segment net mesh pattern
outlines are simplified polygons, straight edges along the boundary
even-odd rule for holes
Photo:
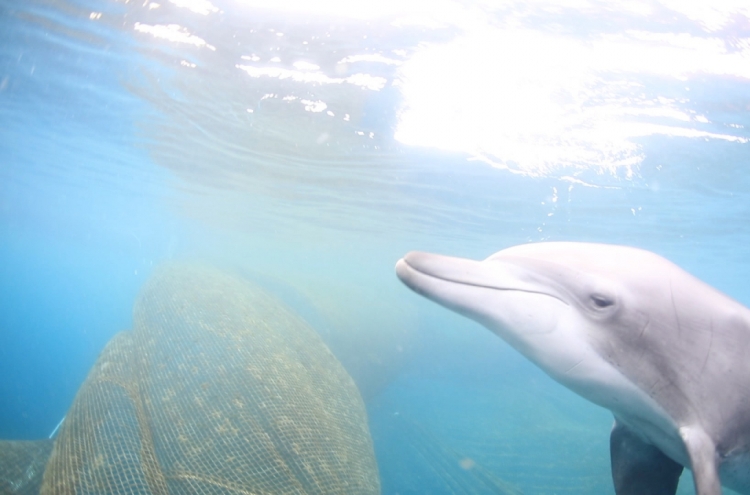
[[[53,445],[52,440],[18,441],[0,441],[0,494],[15,495],[36,495],[39,491],[45,466],[50,455]]]
[[[134,331],[118,334],[105,348],[78,394],[61,430],[44,476],[42,493],[110,494],[379,494],[379,480],[363,402],[351,378],[317,335],[305,322],[264,292],[242,280],[208,267],[172,264],[159,270],[139,294],[134,310]]]

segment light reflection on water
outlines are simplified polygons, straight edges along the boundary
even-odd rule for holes
[[[210,224],[288,232],[295,239],[301,224],[333,229],[335,235],[348,232],[420,232],[428,239],[482,240],[489,233],[505,232],[508,242],[580,237],[606,215],[611,241],[627,241],[629,228],[646,229],[658,245],[696,225],[711,232],[728,211],[742,210],[734,195],[746,190],[739,160],[724,157],[746,153],[747,32],[742,23],[744,7],[718,2],[699,16],[694,4],[554,2],[460,3],[378,3],[359,9],[310,3],[295,13],[296,2],[263,8],[250,3],[112,2],[91,7],[68,5],[63,16],[51,2],[19,16],[45,28],[51,47],[68,54],[59,60],[80,60],[82,53],[94,53],[117,74],[118,89],[95,84],[80,67],[64,67],[65,78],[44,79],[24,54],[14,53],[26,74],[2,79],[6,96],[46,80],[50,101],[43,104],[52,126],[75,107],[75,125],[88,126],[87,116],[128,98],[147,106],[148,111],[132,110],[138,144],[165,171],[179,207]],[[85,173],[129,176],[132,163],[91,168]],[[46,165],[70,179],[73,160]],[[687,212],[674,218],[664,204],[684,204]],[[602,201],[589,209],[596,188],[607,188]],[[67,88],[66,98],[52,98],[57,82]],[[87,92],[74,92],[78,83],[89,86]],[[706,200],[722,207],[704,209]],[[20,113],[17,122],[32,118]]]
[[[718,139],[741,143],[749,142],[745,134],[738,134],[735,122],[711,122],[691,106],[689,76],[732,76],[745,79],[750,78],[750,51],[728,51],[723,40],[681,34],[628,31],[615,34],[603,33],[582,39],[530,29],[499,29],[494,26],[479,26],[467,35],[444,45],[435,45],[421,51],[403,66],[403,110],[395,136],[404,143],[467,153],[498,166],[526,174],[546,176],[567,169],[578,170],[593,169],[632,178],[644,158],[643,151],[634,138],[655,135]],[[655,90],[646,86],[645,77],[662,78],[665,88]],[[681,91],[668,86],[677,81],[685,81]]]
[[[636,138],[655,135],[747,143],[742,122],[711,121],[696,109],[690,89],[690,78],[712,76],[750,78],[750,39],[736,26],[747,8],[728,1],[707,7],[695,2],[587,3],[533,2],[522,5],[510,2],[497,9],[448,1],[425,8],[418,3],[352,3],[350,10],[338,2],[313,2],[303,7],[295,2],[284,2],[273,9],[298,15],[303,11],[331,16],[375,19],[362,27],[365,32],[396,26],[409,26],[403,18],[416,15],[432,20],[433,31],[451,29],[455,34],[438,42],[427,39],[389,51],[383,46],[364,46],[352,33],[337,40],[348,42],[348,48],[378,51],[343,56],[333,68],[338,77],[326,75],[325,70],[300,70],[298,57],[315,58],[340,51],[320,44],[311,50],[310,40],[303,40],[304,56],[298,52],[286,57],[252,55],[251,63],[238,63],[234,66],[251,76],[293,80],[310,91],[320,84],[348,83],[379,91],[389,84],[397,88],[400,99],[393,134],[399,143],[462,153],[501,168],[533,176],[558,175],[561,169],[576,172],[596,170],[632,179],[646,156]],[[136,29],[164,39],[214,47],[174,24],[147,27],[137,22]],[[386,71],[388,78],[350,71],[348,64],[366,59],[373,63],[400,65],[398,72]],[[184,1],[172,3],[202,14],[220,14],[219,8]],[[559,24],[570,18],[587,25],[583,33],[561,31]],[[293,37],[299,26],[291,25],[286,28]],[[267,29],[282,38],[285,32]],[[274,54],[272,42],[264,49]],[[252,2],[244,2],[249,7],[260,7]]]
[[[280,4],[281,13],[228,3],[217,10],[195,16],[166,3],[157,8],[130,6],[129,18],[150,26],[179,26],[190,41],[199,35],[204,44],[169,42],[153,32],[154,40],[137,33],[145,56],[158,60],[157,72],[146,66],[146,83],[129,87],[164,115],[141,125],[153,139],[150,149],[157,162],[187,181],[188,187],[206,186],[251,193],[257,210],[282,212],[287,204],[294,217],[355,230],[365,224],[431,231],[446,223],[488,229],[507,224],[507,208],[519,212],[519,198],[530,195],[542,201],[555,186],[574,199],[586,187],[610,187],[610,204],[599,209],[601,215],[617,210],[638,215],[654,212],[645,207],[658,189],[662,198],[671,192],[658,186],[670,164],[653,160],[662,147],[714,141],[719,149],[741,149],[749,140],[742,113],[721,110],[734,104],[734,94],[706,96],[708,80],[742,81],[750,77],[746,34],[736,19],[742,12],[730,4],[713,7],[714,16],[695,19],[695,6],[646,3],[565,4],[534,2],[526,4],[507,3],[501,9],[476,4],[444,3],[428,10],[408,2],[401,10],[387,3],[352,18],[346,8],[328,22],[338,4],[319,5],[318,15],[291,13],[296,4]],[[457,167],[471,198],[462,200],[459,187],[422,180],[443,167]],[[490,173],[488,165],[526,176],[554,180],[551,186],[525,182],[521,190],[506,177]],[[450,165],[436,164],[430,150],[451,153]],[[495,189],[468,186],[471,175]],[[406,23],[415,13],[431,23]],[[453,191],[432,196],[435,186]]]
[[[72,68],[68,88],[88,83],[87,99],[76,105],[77,125],[86,126],[85,114],[131,97],[149,109],[132,112],[140,147],[166,172],[181,208],[211,224],[285,230],[296,236],[300,223],[346,232],[421,232],[428,239],[482,239],[489,232],[506,232],[513,242],[550,239],[561,234],[576,239],[601,217],[607,217],[612,241],[628,240],[628,228],[644,229],[662,242],[697,224],[709,232],[728,211],[742,210],[735,196],[746,190],[739,160],[724,157],[747,153],[746,82],[749,75],[746,7],[724,1],[705,8],[689,3],[508,2],[501,4],[442,2],[426,7],[418,2],[339,5],[280,3],[274,8],[247,3],[183,2],[110,2],[92,7],[68,5],[63,17],[51,3],[20,16],[53,32],[52,45],[67,52],[71,61],[92,50],[117,71],[116,79],[129,93],[86,82],[90,75]],[[24,76],[2,78],[6,96],[44,80],[22,54],[14,54],[27,72]],[[70,110],[63,98],[44,104],[51,123]],[[87,173],[119,176],[117,161],[108,169],[92,166]],[[673,218],[663,204],[684,204],[688,213]],[[605,188],[604,200],[588,209],[597,188]],[[53,165],[60,174],[76,164],[70,161]],[[704,209],[705,200],[722,207]]]

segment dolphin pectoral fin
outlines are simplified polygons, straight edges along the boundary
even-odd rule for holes
[[[615,422],[610,439],[611,467],[616,495],[675,495],[683,466],[669,458],[656,447],[645,442],[625,425]]]
[[[718,472],[716,448],[713,442],[706,432],[700,428],[694,427],[682,427],[678,430],[683,441],[689,457],[692,471],[696,494],[699,495],[721,495],[721,486]]]

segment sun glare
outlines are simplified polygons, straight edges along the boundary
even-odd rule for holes
[[[715,123],[692,107],[689,90],[692,78],[710,76],[750,79],[750,39],[740,27],[750,22],[750,7],[745,0],[715,0],[710,2],[683,0],[636,0],[625,3],[613,0],[479,0],[474,2],[406,0],[235,0],[249,9],[272,10],[286,14],[367,21],[374,19],[390,29],[428,30],[449,26],[454,39],[440,43],[424,42],[407,50],[342,54],[339,66],[363,63],[356,73],[327,72],[310,60],[283,60],[278,56],[245,55],[234,66],[252,78],[275,78],[310,85],[352,85],[376,92],[392,84],[400,90],[402,98],[394,138],[403,144],[459,152],[509,170],[530,175],[546,175],[560,169],[594,170],[632,178],[643,157],[638,138],[663,135],[747,143],[740,123]],[[210,44],[179,26],[136,24],[135,30],[166,40],[214,49]],[[626,17],[634,29],[613,27],[596,32],[574,33],[548,26],[565,26],[565,19],[586,19],[597,31],[600,20]],[[220,12],[207,0],[167,0],[202,16]],[[366,63],[388,66],[397,73],[395,79],[368,74]],[[321,101],[304,100],[306,111],[334,113]]]
[[[364,20],[396,16],[419,14],[427,15],[444,12],[451,12],[458,8],[458,3],[447,0],[433,0],[428,2],[423,0],[380,0],[376,1],[368,0],[275,0],[271,2],[264,0],[237,0],[241,4],[251,8],[277,11],[292,14],[314,15],[320,17],[346,18]]]
[[[668,33],[630,32],[585,40],[528,29],[498,29],[485,24],[448,43],[426,46],[402,66],[400,86],[404,100],[395,138],[405,144],[466,153],[497,166],[532,175],[544,175],[560,167],[589,168],[630,176],[643,157],[633,138],[656,134],[746,142],[746,138],[699,128],[710,121],[705,116],[686,110],[685,102],[644,93],[637,80],[645,76],[656,76],[668,81],[684,81],[694,75],[727,75],[750,79],[750,49],[728,51],[724,42],[717,38]]]

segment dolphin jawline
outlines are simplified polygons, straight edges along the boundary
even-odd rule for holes
[[[501,291],[510,291],[541,295],[551,297],[561,302],[567,306],[569,302],[555,294],[548,291],[536,290],[477,281],[472,281],[469,274],[464,278],[457,276],[445,275],[421,269],[414,262],[410,263],[408,258],[418,256],[434,256],[427,253],[415,252],[410,252],[403,258],[399,259],[396,265],[396,272],[399,279],[410,288],[420,294],[429,297],[429,294],[412,281],[409,277],[415,275],[431,279],[438,280],[449,283],[479,288]],[[466,261],[460,258],[451,258],[457,262]],[[507,264],[517,268],[517,265]]]

